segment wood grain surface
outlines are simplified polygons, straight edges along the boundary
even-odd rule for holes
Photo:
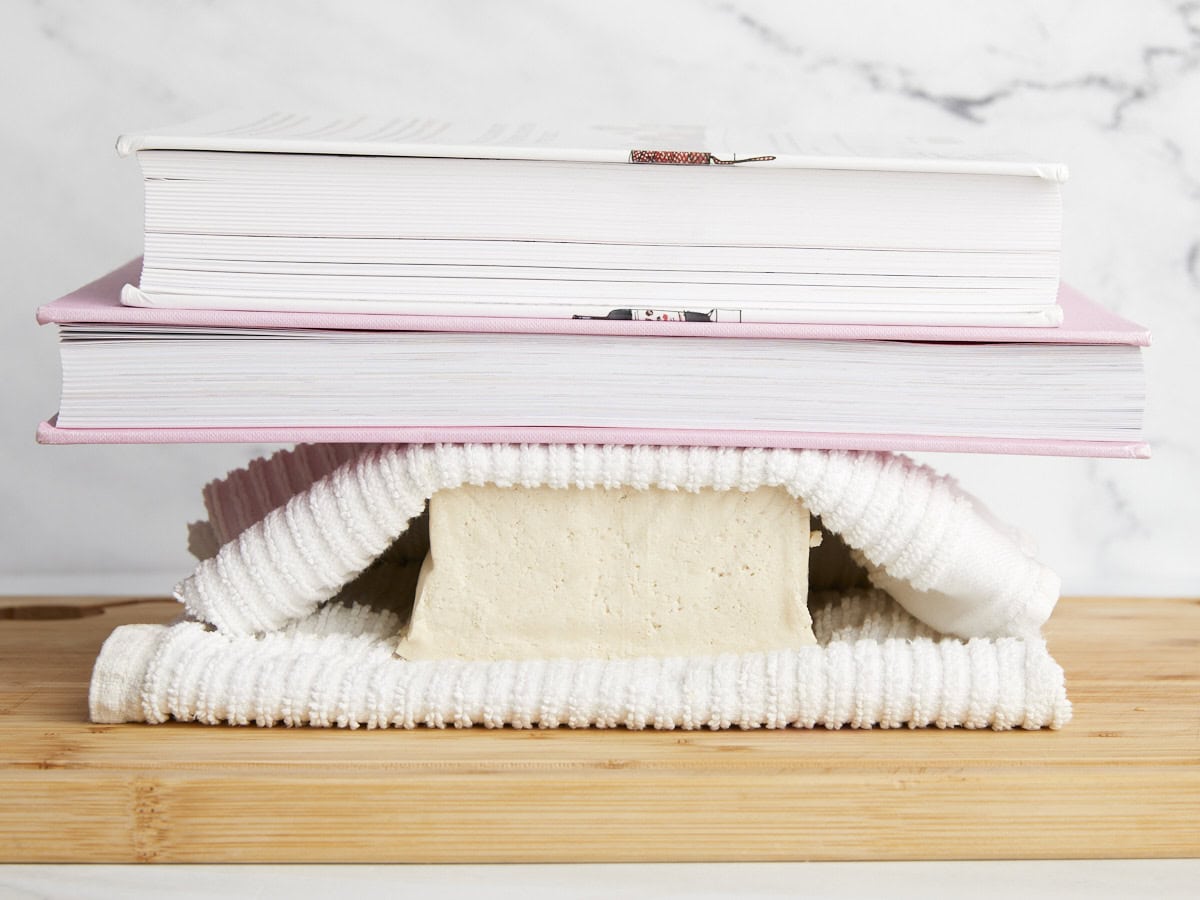
[[[881,731],[803,731],[655,732],[542,730],[348,731],[194,725],[91,725],[86,718],[87,681],[99,645],[116,624],[169,621],[178,606],[157,599],[9,598],[0,600],[0,859],[5,861],[316,862],[678,861],[1159,857],[1200,855],[1200,599],[1064,599],[1047,630],[1052,651],[1065,669],[1076,718],[1061,732]]]

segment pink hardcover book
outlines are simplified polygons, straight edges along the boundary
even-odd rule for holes
[[[792,324],[465,317],[338,312],[228,311],[124,306],[120,301],[122,287],[137,283],[141,262],[137,259],[72,293],[37,309],[40,324],[76,324],[80,323],[229,328],[290,328],[331,330],[723,337],[825,341],[877,341],[1111,345],[1150,346],[1149,331],[1111,312],[1063,284],[1058,295],[1064,321],[1057,327],[1009,327],[825,324]],[[61,428],[53,417],[38,427],[37,440],[45,444],[235,442],[394,442],[399,443],[468,442],[638,444],[959,452],[1147,459],[1150,450],[1146,442],[921,435],[771,431],[540,426],[375,426],[369,427]]]

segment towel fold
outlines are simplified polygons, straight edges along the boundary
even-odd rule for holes
[[[383,553],[424,509],[433,492],[469,484],[574,487],[751,490],[781,485],[857,552],[874,580],[915,616],[943,633],[965,638],[1035,635],[1052,611],[1059,592],[1059,578],[1030,555],[1024,540],[1000,524],[952,480],[897,454],[872,452],[572,445],[440,445],[359,445],[334,455],[324,449],[282,454],[208,486],[205,493],[219,549],[175,589],[190,614],[232,635],[271,631],[310,614]],[[280,505],[270,508],[283,495],[280,485],[307,485]]]

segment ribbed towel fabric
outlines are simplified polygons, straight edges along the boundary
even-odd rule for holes
[[[91,689],[92,719],[103,722],[184,720],[382,727],[416,725],[696,727],[873,726],[1061,727],[1071,716],[1061,670],[1048,654],[1039,633],[1058,596],[1059,579],[1032,556],[1027,539],[997,521],[953,481],[896,453],[574,445],[307,445],[254,463],[205,487],[208,521],[191,525],[189,543],[202,561],[175,592],[190,620],[167,626],[126,626],[113,632],[97,663]],[[744,490],[781,485],[850,546],[877,589],[813,604],[818,647],[713,658],[502,662],[408,662],[392,656],[400,617],[380,605],[370,578],[354,581],[372,562],[403,544],[407,528],[437,490],[487,483],[526,486]]]
[[[688,490],[753,490],[765,486],[783,486],[854,550],[874,580],[915,616],[941,632],[965,638],[1036,634],[1058,600],[1059,579],[1031,555],[1026,540],[1000,524],[952,480],[899,454],[873,452],[571,445],[441,445],[357,446],[345,461],[326,450],[283,454],[208,486],[205,493],[218,550],[177,587],[176,595],[191,615],[233,635],[271,631],[308,615],[381,555],[423,510],[434,492],[467,484]],[[276,508],[264,509],[293,484],[306,485]]]
[[[225,634],[190,620],[169,626],[134,625],[117,628],[101,650],[89,692],[92,721],[104,723],[165,721],[329,727],[584,727],[645,729],[871,727],[1059,728],[1071,718],[1061,670],[1038,638],[945,639],[907,614],[880,590],[814,598],[814,629],[819,644],[792,650],[711,657],[503,662],[408,662],[394,657],[394,637],[401,620],[393,611],[335,602],[275,632],[256,636]]]

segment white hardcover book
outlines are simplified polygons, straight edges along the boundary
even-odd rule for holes
[[[831,137],[815,142],[783,129],[746,134],[714,128],[597,126],[563,130],[530,123],[474,126],[416,118],[322,117],[271,114],[253,117],[222,116],[119,139],[120,153],[137,153],[146,178],[146,255],[142,281],[125,302],[162,306],[238,309],[361,310],[508,316],[595,315],[597,308],[739,309],[743,321],[1019,325],[1056,324],[1063,165],[1013,158],[986,158],[957,146],[926,141],[868,142]]]

